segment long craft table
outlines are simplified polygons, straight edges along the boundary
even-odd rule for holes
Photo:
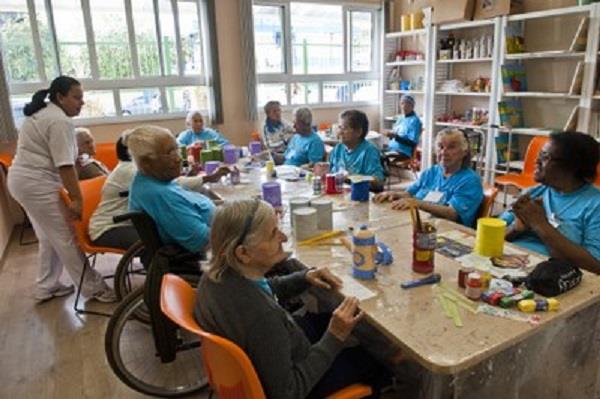
[[[371,203],[356,204],[349,201],[349,194],[329,196],[334,202],[334,228],[343,229],[365,223],[376,231],[377,239],[388,245],[394,253],[394,264],[379,267],[376,279],[359,283],[376,294],[373,298],[360,302],[369,322],[401,350],[427,370],[423,385],[426,398],[545,398],[600,399],[600,277],[586,272],[582,282],[578,287],[560,296],[560,311],[538,313],[542,320],[536,325],[467,311],[459,307],[459,313],[464,326],[458,328],[444,313],[438,301],[439,286],[426,286],[405,290],[400,287],[401,282],[423,276],[411,272],[412,252],[412,229],[407,212],[391,211],[388,206]],[[326,266],[342,277],[351,274],[351,256],[345,248],[340,246],[295,246],[290,236],[297,257],[310,266]],[[457,276],[460,265],[457,261],[435,253],[435,271],[441,274],[443,283],[458,293]],[[212,187],[227,199],[259,194],[260,173],[256,171],[245,177],[250,180],[247,186]],[[311,194],[311,190],[305,182],[281,182],[285,198]],[[439,232],[458,229],[474,235],[474,231],[447,221],[436,221]],[[282,218],[285,229],[290,217]]]

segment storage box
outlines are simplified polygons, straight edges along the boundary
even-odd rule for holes
[[[498,16],[524,12],[523,0],[476,0],[473,18],[474,20],[478,20],[492,18]]]
[[[434,24],[438,24],[456,22],[467,21],[472,19],[475,0],[432,0],[433,8],[433,14],[432,21]]]

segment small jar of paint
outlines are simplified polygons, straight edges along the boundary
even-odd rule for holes
[[[473,272],[475,268],[470,267],[466,267],[464,266],[459,269],[458,274],[458,283],[459,287],[464,288],[466,287],[466,281],[468,274]]]
[[[481,295],[481,276],[478,272],[473,272],[468,274],[467,279],[465,285],[465,295],[470,299],[475,300],[479,300]]]

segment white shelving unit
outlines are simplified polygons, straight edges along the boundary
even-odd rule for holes
[[[491,58],[479,58],[475,59],[447,59],[437,60],[437,63],[442,64],[450,64],[463,63],[461,64],[468,63],[490,63],[494,60]]]

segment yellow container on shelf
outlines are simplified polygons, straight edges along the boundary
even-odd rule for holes
[[[501,256],[503,255],[503,249],[505,238],[506,221],[496,218],[480,218],[477,222],[477,227],[475,251],[479,255],[488,257]]]
[[[401,25],[401,31],[405,32],[406,31],[410,31],[411,29],[411,18],[410,14],[404,14],[403,16],[402,14],[400,19]]]
[[[412,30],[416,30],[421,29],[425,26],[423,26],[423,21],[424,15],[422,11],[417,11],[417,12],[410,14],[410,29]]]

